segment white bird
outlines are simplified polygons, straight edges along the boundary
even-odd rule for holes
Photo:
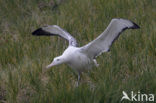
[[[96,57],[100,55],[101,53],[109,51],[110,47],[115,40],[119,37],[120,33],[124,31],[126,29],[136,29],[140,28],[138,25],[131,21],[124,19],[120,19],[114,18],[116,19],[112,19],[110,23],[104,32],[100,35],[94,40],[87,44],[81,47],[77,47],[77,42],[75,38],[73,37],[67,32],[58,26],[56,25],[50,25],[42,27],[32,32],[32,35],[41,36],[43,35],[48,36],[58,36],[62,37],[67,40],[68,40],[69,44],[68,48],[64,51],[62,55],[54,58],[51,64],[50,64],[45,68],[49,68],[53,66],[65,63],[69,65],[75,72],[78,76],[78,81],[79,83],[81,73],[86,70],[90,70],[93,66],[94,63],[96,67],[98,65],[96,61]]]

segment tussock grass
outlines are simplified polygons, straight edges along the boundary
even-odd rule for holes
[[[146,93],[151,93],[156,94],[156,65],[155,61],[156,57],[156,38],[155,34],[156,30],[156,11],[155,0],[59,0],[61,1],[53,0],[0,0],[0,74],[0,102],[17,103],[91,103],[116,103],[120,102],[123,90],[128,92],[132,91]],[[139,30],[126,30],[113,45],[110,52],[103,54],[96,59],[100,65],[98,68],[94,68],[90,73],[85,73],[83,77],[85,81],[78,87],[74,87],[76,79],[71,69],[65,65],[61,65],[53,68],[46,72],[43,72],[45,66],[51,62],[54,57],[60,55],[67,46],[67,42],[60,38],[54,37],[35,37],[31,35],[31,32],[41,26],[49,24],[50,25],[58,25],[72,34],[78,41],[80,46],[86,44],[98,36],[107,26],[112,18],[124,18],[129,19],[140,25],[141,29]],[[129,101],[122,101],[126,103]]]

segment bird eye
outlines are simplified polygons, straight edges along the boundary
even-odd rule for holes
[[[60,59],[57,59],[58,62]]]

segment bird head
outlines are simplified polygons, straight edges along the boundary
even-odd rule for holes
[[[55,57],[52,62],[52,63],[45,67],[47,68],[47,69],[56,65],[62,64],[66,61],[65,60],[62,56],[57,56],[59,57]]]

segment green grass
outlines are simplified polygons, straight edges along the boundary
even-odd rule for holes
[[[121,103],[120,101],[123,89],[128,93],[131,91],[145,93],[151,93],[156,94],[156,34],[156,0],[63,0],[59,2],[56,0],[0,0],[0,74],[0,102],[13,103]],[[85,82],[80,84],[79,87],[75,87],[76,78],[72,71],[68,66],[64,65],[57,66],[44,73],[43,71],[45,66],[51,62],[54,57],[60,55],[69,44],[61,38],[53,37],[36,37],[31,35],[31,32],[40,27],[48,24],[51,25],[58,25],[66,30],[76,38],[80,46],[84,45],[98,36],[108,25],[112,18],[125,18],[134,21],[142,28],[138,30],[126,30],[113,45],[110,52],[103,54],[96,59],[100,65],[98,68],[94,68],[90,73],[84,73],[83,77],[83,81],[88,81],[91,83]],[[125,99],[122,103],[129,103]],[[64,42],[66,46],[63,45]]]

